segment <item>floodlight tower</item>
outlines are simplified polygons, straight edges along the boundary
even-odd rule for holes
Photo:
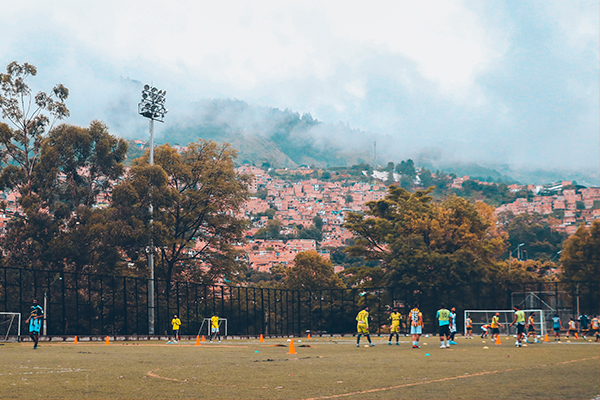
[[[142,99],[138,106],[138,113],[144,117],[149,118],[150,144],[149,163],[152,167],[154,163],[154,121],[164,122],[164,117],[168,110],[164,106],[165,101],[166,91],[157,89],[158,88],[145,84],[142,93]],[[148,252],[148,260],[150,272],[150,278],[148,288],[148,314],[149,334],[152,335],[155,333],[155,320],[154,313],[155,309],[154,292],[154,268],[153,245],[153,240],[151,236]],[[151,226],[153,222],[153,205],[151,200],[149,205],[150,219]]]

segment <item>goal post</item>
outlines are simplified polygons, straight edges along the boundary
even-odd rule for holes
[[[211,318],[204,318],[202,322],[201,326],[198,332],[198,335],[204,335],[204,331],[206,332],[206,336],[210,336],[211,332],[210,327],[211,329]],[[221,335],[222,336],[227,337],[228,328],[227,325],[227,319],[225,318],[219,318],[219,331]]]
[[[0,312],[0,341],[15,341],[19,342],[21,335],[21,313],[13,312]]]
[[[517,326],[509,327],[514,319],[515,310],[464,310],[464,322],[465,320],[464,330],[466,333],[466,321],[469,316],[472,321],[473,334],[480,334],[483,332],[481,328],[483,325],[490,324],[493,316],[497,313],[499,314],[500,332],[504,334],[516,334]],[[545,331],[545,320],[544,311],[540,309],[531,309],[527,310],[522,310],[525,314],[525,320],[526,324],[531,313],[534,313],[534,323],[535,331],[537,336],[544,335]]]

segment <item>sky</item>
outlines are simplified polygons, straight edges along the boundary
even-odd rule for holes
[[[59,81],[69,88],[70,124],[85,125],[96,118],[106,122],[114,134],[128,138],[147,135],[147,121],[136,113],[142,84],[149,83],[167,91],[167,123],[188,119],[195,101],[210,98],[234,98],[258,105],[308,113],[322,122],[347,125],[393,139],[386,150],[397,156],[397,161],[422,154],[434,154],[442,159],[486,164],[505,163],[518,168],[556,168],[597,171],[600,163],[599,70],[599,1],[526,0],[514,1],[489,0],[355,1],[188,1],[56,0],[3,3],[0,19],[0,68],[13,61],[33,63],[39,74],[29,81],[34,90],[47,90]]]

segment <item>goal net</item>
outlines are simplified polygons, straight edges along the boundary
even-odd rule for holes
[[[21,329],[21,314],[14,312],[0,312],[0,341],[20,341]]]
[[[473,334],[481,335],[483,333],[482,326],[490,324],[493,316],[497,313],[499,314],[500,332],[501,334],[516,335],[517,331],[516,324],[511,327],[508,326],[514,321],[514,310],[464,310],[465,323],[464,330],[466,333],[466,321],[469,316],[472,321]],[[533,313],[534,319],[534,325],[537,337],[545,333],[545,322],[543,310],[537,309],[531,309],[529,310],[522,310],[525,314],[525,321],[527,322],[530,315]]]
[[[209,318],[204,318],[198,333],[198,335],[203,335],[210,336],[211,332],[211,319]],[[219,318],[219,334],[222,336],[226,337],[227,335],[227,319],[225,318]]]

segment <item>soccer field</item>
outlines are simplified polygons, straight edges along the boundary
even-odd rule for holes
[[[46,398],[65,399],[139,399],[143,398],[170,399],[204,398],[217,399],[375,399],[592,399],[600,393],[600,347],[597,343],[580,340],[560,343],[550,342],[515,349],[513,340],[502,337],[503,345],[495,345],[477,338],[472,340],[458,339],[458,344],[450,349],[440,349],[438,337],[422,338],[422,349],[411,349],[410,336],[399,346],[389,346],[385,338],[374,338],[375,347],[356,347],[354,339],[348,338],[319,338],[295,340],[296,355],[288,354],[289,342],[285,339],[267,339],[264,344],[254,340],[232,340],[195,346],[193,341],[176,344],[140,342],[84,343],[41,343],[37,350],[33,350],[31,343],[7,343],[0,346],[0,397],[22,399]]]

